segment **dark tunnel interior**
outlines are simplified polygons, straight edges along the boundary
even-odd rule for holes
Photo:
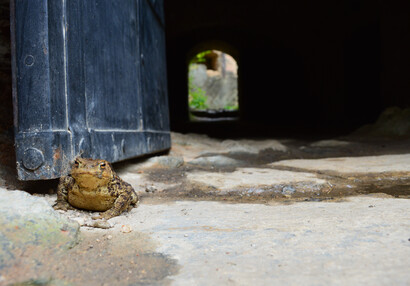
[[[351,0],[337,1],[256,1],[252,2],[224,1],[177,0],[165,2],[166,36],[168,80],[171,127],[172,131],[205,133],[217,136],[325,136],[346,134],[365,124],[374,122],[383,110],[390,106],[407,107],[410,102],[410,87],[408,81],[410,71],[404,67],[410,62],[408,50],[410,43],[408,35],[410,21],[403,11],[410,8],[408,3],[393,3],[386,1]],[[199,48],[220,49],[231,54],[238,62],[238,95],[241,108],[239,120],[230,122],[190,122],[188,117],[187,94],[187,61]]]

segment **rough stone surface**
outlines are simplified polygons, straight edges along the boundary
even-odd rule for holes
[[[255,155],[264,150],[270,150],[280,152],[284,152],[288,151],[288,148],[278,140],[271,139],[261,140],[242,139],[236,140],[221,140],[209,137],[205,135],[191,134],[184,134],[172,132],[171,135],[172,143],[172,147],[170,155],[182,157],[185,162],[189,162],[197,158],[197,157],[209,154],[240,154],[247,153],[245,154]]]
[[[206,72],[207,68],[205,64],[191,64],[189,67],[189,76],[191,77],[192,83],[195,86],[203,87],[204,86],[207,79],[207,75]]]
[[[141,197],[141,202],[133,209],[107,221],[91,220],[96,213],[72,209],[59,215],[43,203],[54,204],[57,196],[50,193],[40,198],[21,192],[0,192],[0,220],[6,211],[38,223],[37,216],[60,216],[77,221],[81,226],[81,242],[73,248],[65,251],[67,244],[45,243],[55,248],[47,249],[35,242],[43,236],[37,235],[20,251],[8,242],[12,241],[20,248],[20,238],[29,238],[32,233],[41,234],[42,227],[34,229],[26,224],[8,233],[17,233],[18,238],[4,239],[3,229],[0,225],[1,249],[12,249],[0,257],[9,259],[6,268],[0,268],[0,285],[26,281],[37,283],[51,278],[50,285],[59,281],[76,285],[263,285],[407,285],[410,281],[409,209],[410,205],[410,146],[405,140],[372,142],[332,139],[314,142],[293,140],[220,140],[201,135],[172,133],[172,150],[167,155],[133,160],[113,165],[120,177],[131,184]],[[57,227],[50,219],[46,225],[55,230],[53,238],[71,234],[64,225],[67,220],[62,220]],[[26,199],[33,200],[32,205],[23,203]]]
[[[180,156],[156,156],[147,160],[146,165],[146,167],[152,167],[156,165],[160,167],[169,168],[177,168],[183,165],[184,163],[184,159]]]
[[[346,146],[352,143],[349,142],[340,140],[329,139],[331,140],[323,140],[315,142],[311,144],[310,145],[310,146],[315,147],[335,147]]]
[[[326,171],[324,170],[334,171],[342,173],[372,173],[395,172],[409,172],[410,176],[410,154],[402,154],[398,155],[371,156],[355,157],[344,157],[336,158],[293,160],[286,160],[273,163],[270,166],[284,166],[304,169],[309,170],[315,170]]]
[[[247,153],[256,154],[263,150],[272,149],[270,150],[283,152],[287,151],[287,147],[281,143],[277,140],[271,140],[273,139],[265,140],[255,140],[244,139],[240,140],[225,140],[221,143],[222,147],[226,149],[229,153]]]
[[[294,184],[299,182],[303,182],[307,185],[324,185],[327,181],[317,178],[315,174],[299,172],[294,172],[270,169],[250,168],[238,168],[236,171],[223,173],[213,173],[200,171],[189,173],[187,179],[191,181],[207,185],[216,189],[223,191],[248,188],[270,186],[284,184]]]
[[[238,78],[234,73],[230,72],[226,72],[224,77],[220,72],[216,71],[208,70],[206,74],[207,74],[207,79],[203,87],[206,92],[207,98],[207,104],[209,109],[223,109],[227,106],[238,106]]]
[[[220,140],[203,135],[172,133],[172,148],[169,155],[163,155],[122,167],[118,170],[121,177],[132,185],[141,196],[159,195],[163,198],[196,198],[224,200],[232,200],[239,199],[243,202],[249,199],[329,199],[346,195],[380,192],[405,198],[410,198],[409,145],[402,141],[388,145],[385,141],[370,144],[346,140],[332,139],[317,141],[312,143],[293,140],[281,140],[267,139],[263,140],[237,139]],[[364,156],[362,154],[375,154],[386,153],[390,155]],[[341,157],[347,154],[352,157]],[[403,153],[396,156],[397,152]]]
[[[122,273],[118,278],[124,282],[137,280],[140,284],[157,281],[154,285],[383,285],[407,285],[410,280],[410,246],[408,230],[410,226],[410,200],[395,199],[387,196],[359,196],[335,202],[305,202],[286,204],[272,202],[268,204],[234,204],[230,203],[181,201],[158,204],[143,203],[129,213],[110,219],[113,228],[106,230],[83,227],[85,242],[68,256],[56,258],[77,263],[71,277],[66,267],[59,269],[51,266],[56,260],[51,252],[36,272],[39,277],[64,277],[67,282],[82,281],[92,273],[87,285],[100,285],[99,276],[107,277],[107,271],[111,271],[110,276],[115,278],[115,273]],[[117,262],[114,272],[108,258]],[[145,263],[128,263],[134,259]],[[103,257],[98,254],[106,253]],[[145,280],[147,276],[152,280]]]
[[[384,110],[384,112],[380,115],[378,119],[374,124],[366,125],[358,129],[354,134],[355,136],[364,137],[387,137],[410,138],[410,108],[391,107]]]
[[[52,207],[42,198],[36,197],[21,191],[10,191],[0,188],[0,269],[8,265],[26,248],[34,245],[40,248],[56,248],[67,249],[74,246],[78,240],[79,225],[75,222],[68,220],[52,209]]]
[[[206,166],[217,167],[230,167],[242,165],[243,163],[237,160],[225,156],[219,155],[214,156],[200,157],[189,161],[189,164],[194,165]]]
[[[175,258],[182,267],[177,275],[169,277],[174,281],[173,285],[407,285],[410,281],[410,238],[408,230],[410,229],[410,201],[390,198],[379,198],[366,196],[351,198],[340,203],[318,202],[307,202],[288,205],[282,204],[265,205],[257,204],[228,204],[212,202],[197,202],[181,201],[169,204],[142,205],[127,218],[119,217],[111,219],[119,230],[121,224],[128,224],[136,231],[151,234],[159,244],[157,251]]]

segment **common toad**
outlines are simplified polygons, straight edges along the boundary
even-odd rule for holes
[[[107,219],[120,215],[123,211],[131,209],[138,201],[138,197],[131,185],[123,181],[114,171],[110,163],[104,160],[94,159],[77,158],[74,163],[71,170],[71,174],[67,176],[61,177],[58,187],[57,194],[57,203],[54,205],[54,209],[59,209],[64,210],[76,208],[80,209],[103,212],[98,216],[92,219]]]

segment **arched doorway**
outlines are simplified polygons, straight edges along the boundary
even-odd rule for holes
[[[191,121],[208,121],[235,120],[239,118],[238,78],[238,65],[235,59],[229,54],[219,50],[211,49],[203,50],[193,56],[188,63],[188,95],[189,117]]]

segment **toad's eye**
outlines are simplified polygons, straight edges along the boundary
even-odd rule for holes
[[[106,163],[102,162],[104,163],[100,163],[99,167],[101,168],[99,169],[104,169],[106,167]]]
[[[75,160],[74,163],[73,167],[74,166],[75,167],[79,167],[79,161]]]

